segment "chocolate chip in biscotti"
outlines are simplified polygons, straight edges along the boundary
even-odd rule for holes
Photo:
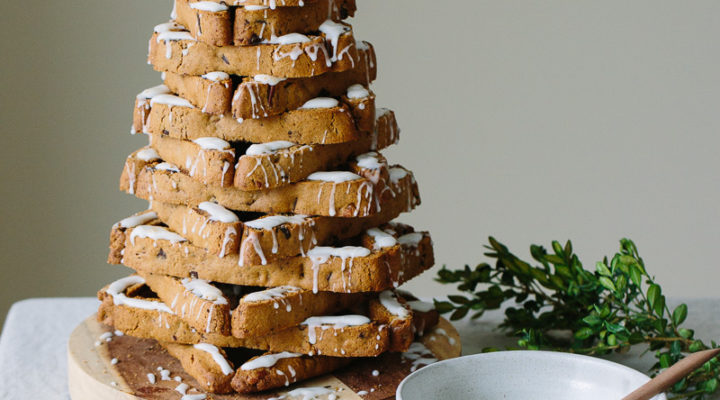
[[[157,258],[161,259],[165,259],[167,258],[166,254],[163,249],[160,249],[157,254]]]

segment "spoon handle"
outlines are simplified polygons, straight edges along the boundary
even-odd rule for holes
[[[719,354],[720,354],[720,349],[711,349],[693,353],[689,355],[661,373],[622,399],[623,400],[649,400],[654,396],[665,391],[668,388]]]

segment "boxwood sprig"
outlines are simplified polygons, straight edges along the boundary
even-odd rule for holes
[[[488,310],[501,309],[506,302],[512,302],[505,310],[505,316],[500,328],[517,337],[517,347],[525,349],[545,349],[591,355],[604,355],[613,352],[625,352],[634,346],[645,346],[646,350],[654,352],[657,360],[649,372],[653,375],[677,362],[689,353],[718,347],[717,342],[706,343],[696,338],[693,330],[682,326],[688,314],[687,304],[681,304],[670,311],[661,287],[648,272],[635,244],[629,239],[620,239],[620,249],[615,255],[596,263],[593,271],[585,269],[568,240],[564,246],[553,240],[551,253],[540,245],[530,245],[530,253],[534,263],[523,261],[505,246],[490,236],[486,256],[495,260],[493,265],[486,263],[454,270],[443,267],[438,273],[437,281],[446,284],[456,284],[461,294],[448,296],[448,301],[435,301],[435,307],[442,314],[450,314],[450,319],[479,318]],[[715,358],[670,389],[675,398],[701,399],[717,391],[720,374],[720,362]],[[498,350],[488,347],[486,351]]]

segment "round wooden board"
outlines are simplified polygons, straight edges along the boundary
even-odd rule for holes
[[[172,377],[179,377],[191,387],[197,387],[197,382],[184,372],[179,362],[170,356],[155,341],[124,336],[114,336],[108,341],[100,339],[101,335],[112,331],[110,327],[100,324],[94,314],[77,327],[72,333],[68,343],[68,374],[70,395],[73,400],[136,400],[141,399],[164,400],[180,400],[183,396],[175,390],[179,382],[172,380],[161,380],[156,367],[161,367],[170,371]],[[377,400],[394,398],[395,389],[412,368],[412,364],[397,354],[390,353],[374,359],[365,359],[332,374],[299,383],[277,391],[251,395],[223,395],[207,394],[206,400],[256,400],[277,398],[295,387],[323,386],[333,388],[338,400]],[[441,318],[439,324],[419,339],[439,360],[460,356],[461,348],[459,334],[447,320]],[[157,378],[155,384],[150,384],[147,374],[154,374]],[[116,364],[112,363],[113,357],[117,359]],[[199,393],[195,389],[190,393]]]

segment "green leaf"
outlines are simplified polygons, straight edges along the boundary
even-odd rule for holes
[[[674,324],[676,327],[682,324],[685,320],[687,316],[688,309],[686,304],[680,304],[680,305],[676,307],[674,311],[672,316]]]
[[[612,274],[609,268],[602,262],[597,262],[596,265],[596,271],[602,276],[610,277]]]
[[[469,309],[465,307],[457,309],[451,315],[450,319],[453,320],[457,320],[461,319],[468,313]]]
[[[467,304],[471,302],[471,300],[463,296],[457,295],[450,295],[449,294],[448,299],[454,303],[459,304]]]
[[[664,369],[669,367],[671,363],[669,354],[665,353],[664,353],[660,355],[659,359],[660,367]]]
[[[574,335],[575,338],[580,340],[584,340],[589,338],[594,333],[592,329],[587,327],[583,327],[576,331]]]
[[[718,388],[718,379],[716,378],[711,378],[711,379],[705,382],[704,392],[705,390],[705,392],[710,394],[715,392]]]
[[[631,280],[638,288],[642,286],[642,273],[640,269],[635,265],[631,265],[629,271],[630,278]]]
[[[682,338],[687,339],[692,339],[694,335],[694,330],[690,329],[680,328],[678,329],[678,333]]]
[[[598,281],[602,286],[611,291],[614,292],[616,291],[616,287],[611,279],[605,276],[601,276],[598,280]]]
[[[657,316],[662,318],[665,314],[665,296],[660,296],[656,303],[655,303],[653,308]]]
[[[628,340],[631,344],[636,344],[643,343],[645,339],[643,335],[639,332],[633,332],[630,336]]]
[[[659,300],[661,296],[661,287],[656,284],[651,284],[647,291],[646,295],[649,303],[650,307],[654,309],[656,304]]]
[[[434,300],[435,308],[439,313],[444,314],[451,311],[455,308],[450,302],[442,301]]]
[[[583,322],[584,322],[589,325],[592,326],[600,324],[602,321],[598,316],[594,315],[589,315],[584,318],[583,317]]]

